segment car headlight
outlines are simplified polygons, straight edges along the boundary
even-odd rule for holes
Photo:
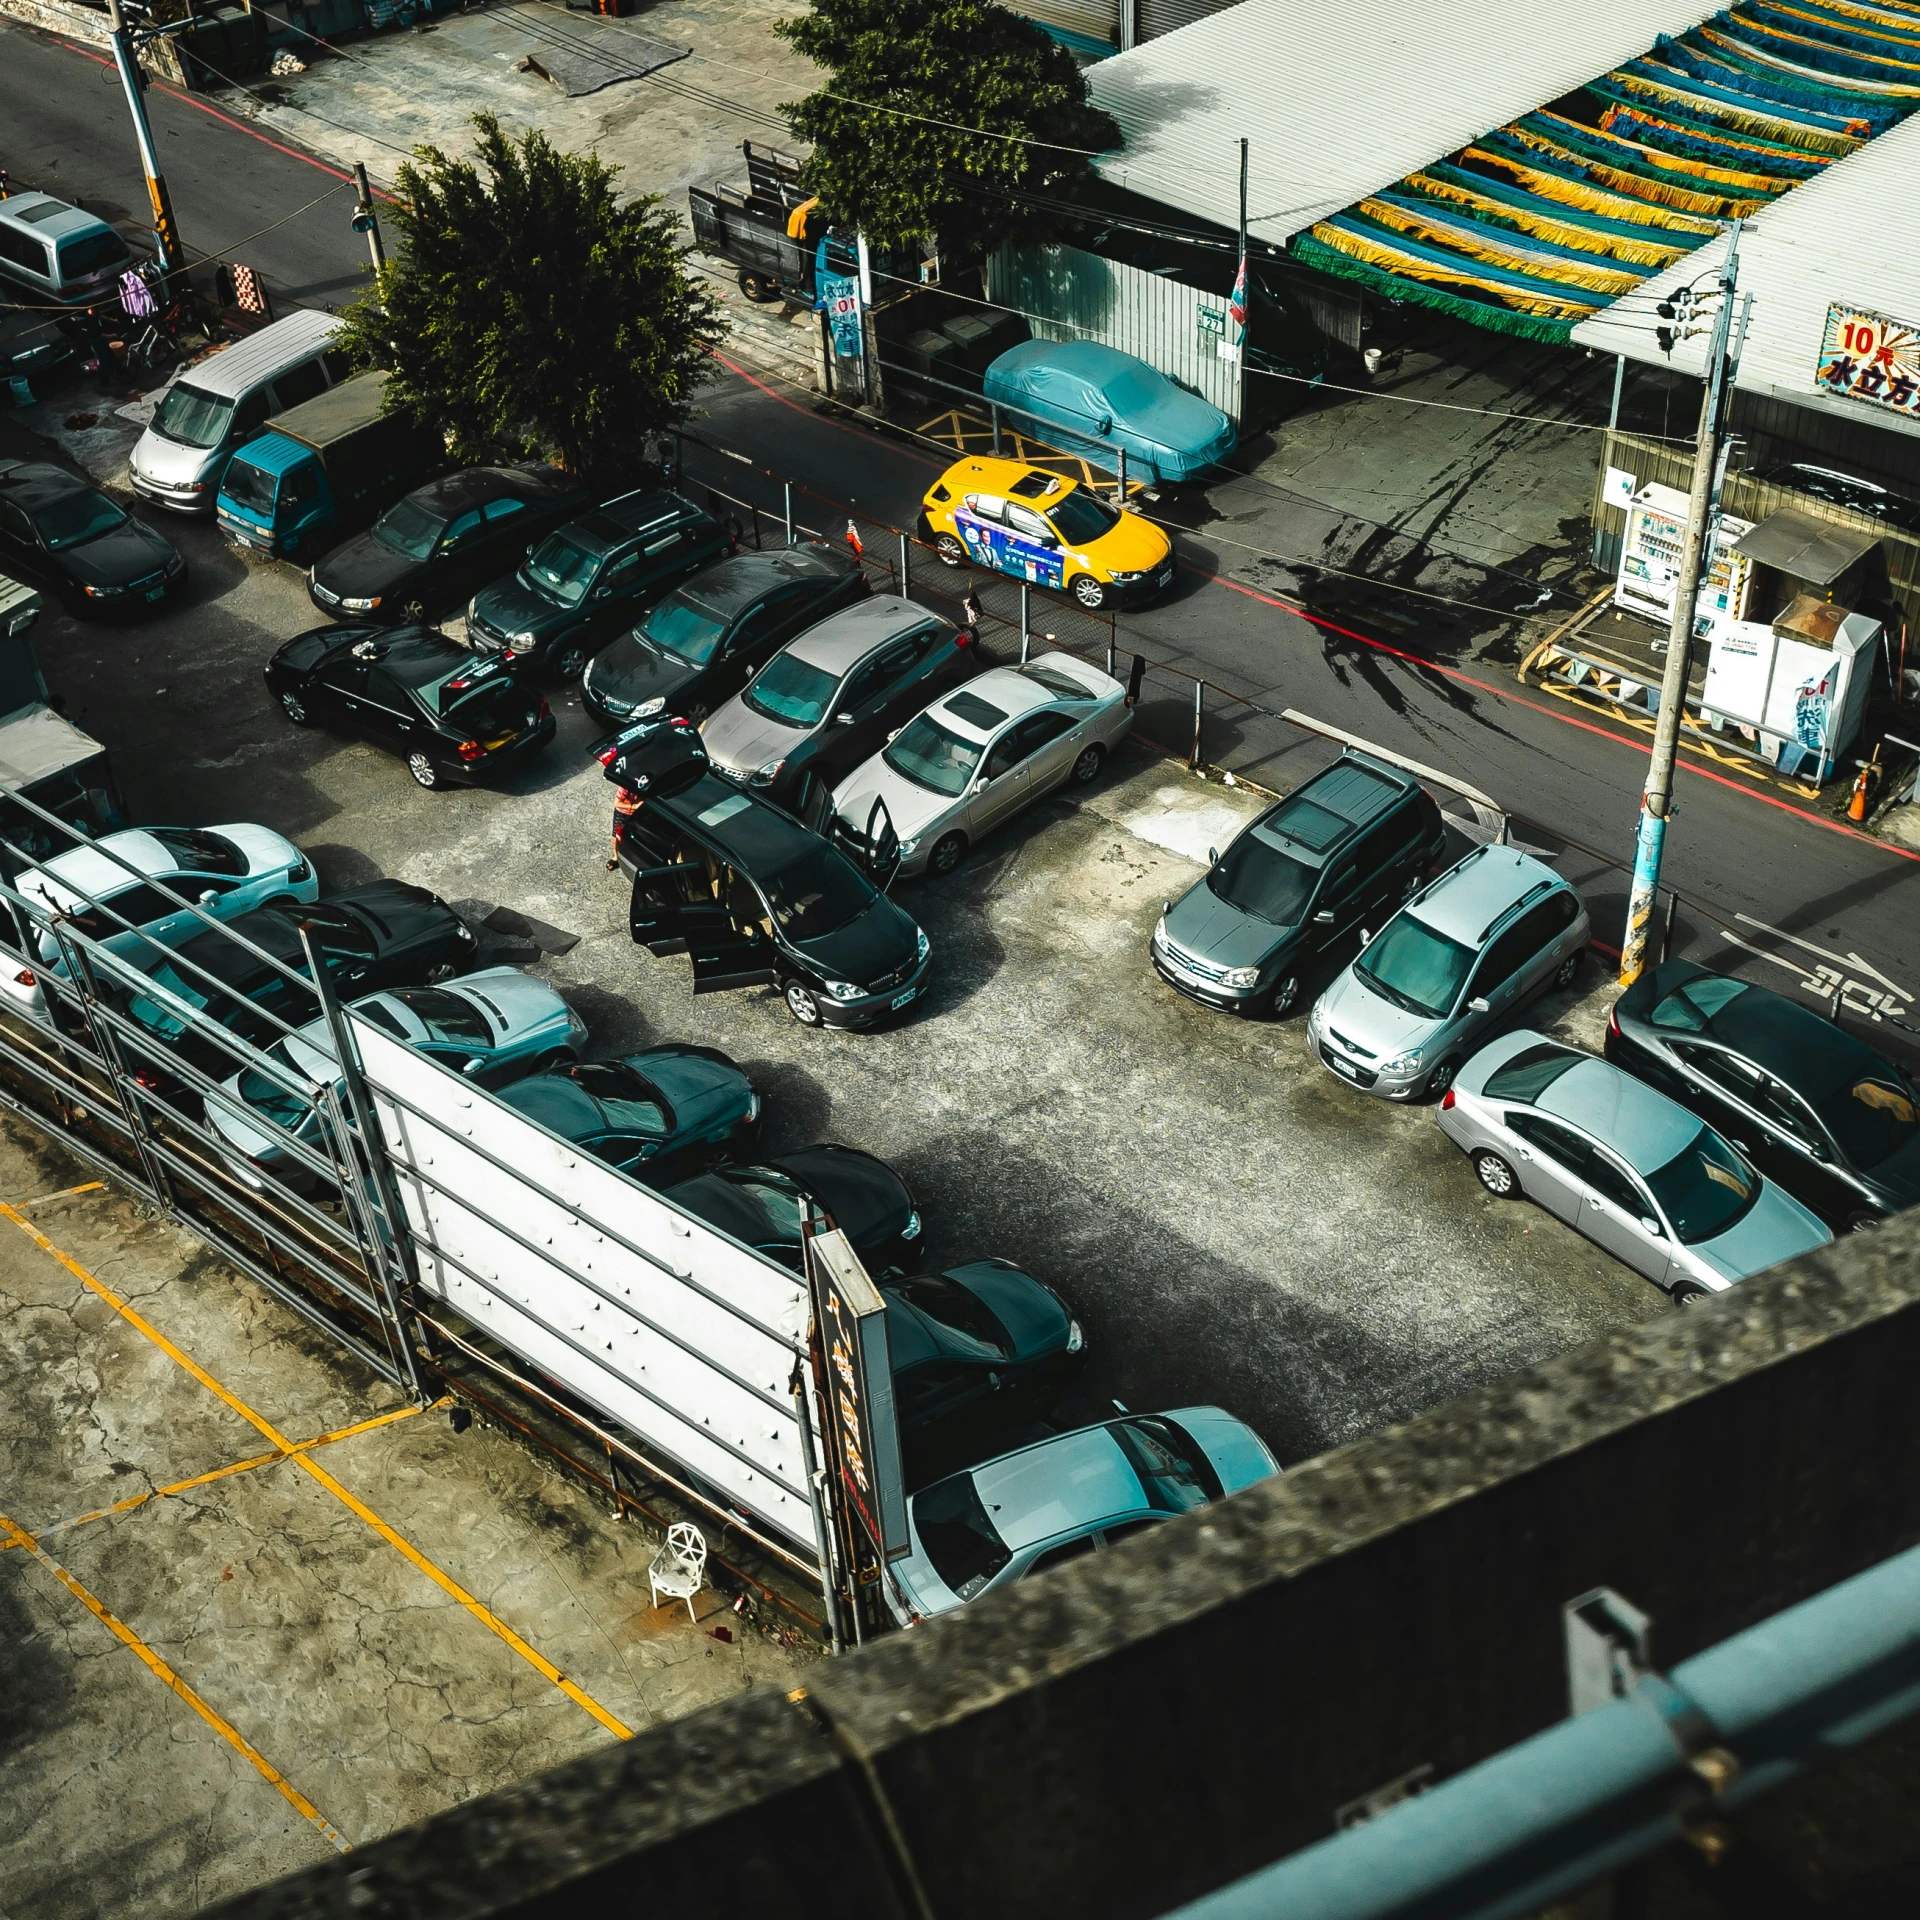
[[[749,776],[749,784],[756,787],[770,786],[783,769],[785,762],[784,757],[765,764]]]
[[[456,937],[464,942],[471,943],[477,938],[471,928],[463,922],[458,922],[456,928]]]
[[[910,1212],[908,1221],[901,1231],[900,1237],[904,1240],[916,1239],[922,1231],[922,1220],[916,1209]]]
[[[1424,1052],[1420,1049],[1413,1049],[1395,1056],[1385,1062],[1383,1070],[1389,1073],[1408,1071],[1419,1068]]]
[[[530,630],[521,632],[508,636],[508,640],[511,647],[517,650],[531,649],[536,640],[536,634]]]
[[[588,1032],[587,1024],[575,1010],[569,1008],[567,1013],[569,1032],[577,1039],[584,1039]]]
[[[340,603],[344,610],[352,612],[371,612],[380,607],[382,596],[376,595],[369,597],[344,597]]]
[[[856,984],[840,981],[828,981],[824,983],[829,994],[837,1000],[850,1001],[861,998],[865,990]]]
[[[630,717],[637,720],[653,717],[662,711],[665,705],[665,696],[657,696],[644,702],[632,706],[627,710]]]
[[[928,958],[931,948],[930,939],[924,930],[916,928],[917,942],[917,962],[923,962]]]
[[[1164,951],[1169,945],[1165,918],[1163,915],[1157,922],[1152,935],[1152,944]]]
[[[118,597],[124,593],[126,589],[121,586],[108,586],[98,587],[86,585],[83,590],[89,597],[100,598]]]
[[[312,877],[312,869],[308,860],[303,855],[286,870],[285,879],[288,884],[299,885],[306,883]]]
[[[171,578],[175,576],[184,570],[185,564],[184,558],[176,552],[168,562],[166,568],[166,575]]]
[[[1086,1345],[1084,1332],[1080,1322],[1076,1319],[1070,1318],[1065,1347],[1065,1351],[1071,1354],[1081,1352]]]
[[[1109,579],[1112,584],[1124,586],[1134,584],[1147,577],[1149,570],[1109,570]]]
[[[750,1093],[749,1103],[745,1119],[750,1123],[757,1121],[760,1116],[761,1108],[761,1100],[759,1095],[756,1091]]]
[[[904,858],[912,856],[916,851],[919,844],[918,837],[901,841],[898,848],[900,855]]]
[[[1260,969],[1256,967],[1244,967],[1227,970],[1222,977],[1222,983],[1231,988],[1241,989],[1252,988],[1258,984]]]

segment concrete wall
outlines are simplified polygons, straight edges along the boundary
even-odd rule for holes
[[[755,1898],[807,1915],[1150,1916],[1331,1831],[1334,1809],[1424,1763],[1442,1778],[1564,1716],[1560,1603],[1594,1585],[1611,1585],[1653,1615],[1655,1660],[1668,1665],[1920,1539],[1920,1426],[1911,1413],[1920,1361],[1920,1213],[1636,1331],[1607,1339],[1319,1460],[1220,1506],[822,1669],[805,1698],[745,1697],[486,1799],[216,1910],[225,1916],[531,1916],[668,1911],[679,1896],[720,1912]]]
[[[0,0],[0,14],[86,45],[104,48],[110,43],[106,11],[79,4],[75,0]],[[191,83],[171,38],[150,43],[141,55],[142,65],[159,79],[176,87],[191,88]]]

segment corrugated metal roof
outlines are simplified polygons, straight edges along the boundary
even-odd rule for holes
[[[1913,116],[1760,213],[1741,230],[1738,280],[1754,301],[1736,384],[1743,390],[1920,436],[1920,418],[1836,392],[1816,381],[1829,305],[1886,317],[1920,333],[1920,115]],[[1724,262],[1725,240],[1717,238],[1573,329],[1573,343],[1698,375],[1703,374],[1708,336],[1679,341],[1671,358],[1659,352],[1656,306],[1685,284],[1713,284]]]
[[[1332,9],[1313,0],[1243,0],[1242,4],[1092,67],[1087,72],[1090,98],[1121,125],[1126,147],[1095,163],[1107,180],[1230,229],[1238,224],[1239,138],[1249,139],[1249,230],[1275,245],[1644,51],[1661,34],[1679,34],[1718,10],[1702,0],[1614,0],[1613,5],[1570,8],[1540,0],[1479,0],[1453,7],[1380,0]]]

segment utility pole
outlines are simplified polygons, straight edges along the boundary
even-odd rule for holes
[[[1689,676],[1699,585],[1716,502],[1721,443],[1732,372],[1728,349],[1733,317],[1740,221],[1730,226],[1704,383],[1694,465],[1658,712],[1639,822],[1635,865],[1619,973],[1620,984],[1630,987],[1644,970],[1650,925],[1659,890],[1665,832],[1671,815],[1674,766]]]
[[[364,163],[355,161],[353,170],[358,199],[352,222],[354,229],[367,235],[373,271],[377,275],[385,269],[386,257],[372,190]]]
[[[173,273],[185,265],[166,183],[161,172],[143,100],[144,79],[137,62],[137,42],[123,15],[122,0],[107,0],[110,28],[109,36],[115,63],[131,113],[151,203],[159,264],[164,273]]]

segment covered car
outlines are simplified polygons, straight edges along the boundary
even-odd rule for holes
[[[1193,478],[1226,459],[1238,440],[1234,421],[1220,409],[1181,388],[1139,358],[1093,341],[1028,341],[999,356],[986,370],[983,389],[986,399],[1031,422],[1043,437],[1110,456],[1110,467],[1124,449],[1130,473],[1151,480],[1178,481]]]

